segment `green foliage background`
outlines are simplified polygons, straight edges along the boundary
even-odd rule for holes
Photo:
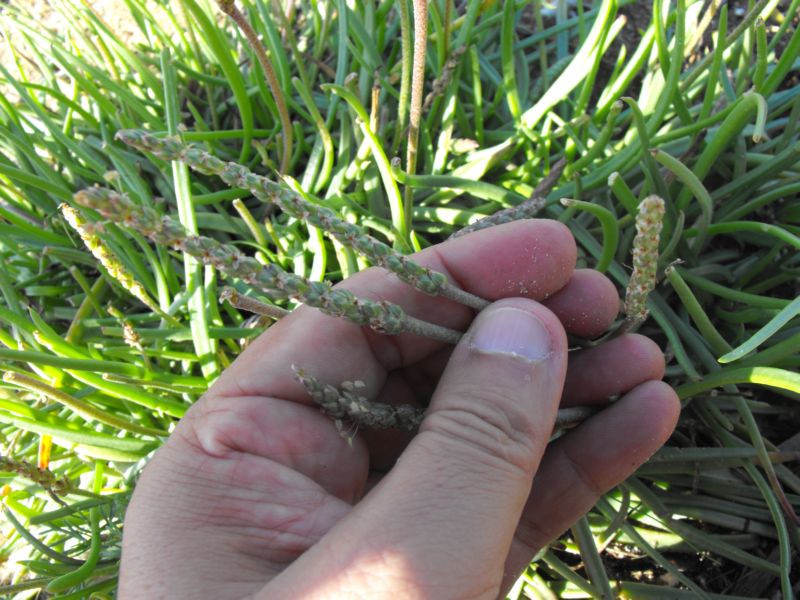
[[[798,475],[800,304],[798,298],[800,231],[800,107],[798,1],[734,2],[729,10],[705,1],[564,3],[431,1],[426,64],[426,100],[416,173],[404,172],[407,107],[401,84],[411,71],[399,1],[298,1],[287,12],[265,0],[251,0],[243,8],[267,50],[294,124],[294,148],[286,184],[406,252],[427,247],[468,223],[524,201],[560,159],[566,166],[549,193],[542,216],[566,222],[578,240],[581,266],[600,267],[624,290],[630,271],[630,250],[638,201],[654,192],[667,201],[659,274],[663,279],[649,300],[650,318],[640,330],[667,348],[667,378],[685,402],[684,415],[671,443],[539,558],[514,588],[512,597],[747,597],[796,594],[800,479]],[[202,232],[311,279],[336,281],[369,265],[309,224],[270,211],[247,192],[139,154],[113,139],[121,128],[143,128],[202,144],[215,155],[272,175],[281,153],[278,107],[249,45],[207,0],[126,0],[136,41],[124,41],[84,1],[53,0],[65,28],[49,32],[23,8],[3,6],[0,23],[8,44],[0,78],[7,94],[0,96],[0,369],[7,373],[0,390],[0,426],[5,540],[0,555],[13,564],[2,593],[29,597],[45,587],[63,599],[113,596],[123,511],[135,476],[174,423],[264,324],[219,301],[216,273],[114,224],[104,224],[101,243],[139,282],[160,309],[151,311],[91,255],[56,208],[93,183],[112,186],[143,205],[177,216],[187,229]],[[52,441],[47,471],[34,467]],[[562,197],[583,201],[565,209]]]

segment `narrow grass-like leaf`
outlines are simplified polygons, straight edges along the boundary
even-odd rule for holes
[[[393,225],[398,234],[399,238],[395,240],[395,246],[407,244],[408,236],[408,231],[406,227],[404,204],[392,173],[392,169],[381,143],[369,126],[370,120],[366,110],[356,96],[345,87],[334,84],[325,84],[323,89],[332,91],[346,100],[356,113],[359,119],[359,125],[369,144],[380,173],[391,211]]]
[[[733,362],[747,355],[779,331],[782,327],[788,323],[800,313],[800,296],[785,307],[772,319],[767,324],[754,334],[744,343],[719,358],[719,362],[723,364]]]
[[[62,440],[72,443],[82,444],[121,451],[141,457],[156,446],[154,444],[131,438],[120,438],[110,435],[88,431],[69,422],[51,417],[45,418],[43,413],[35,411],[35,418],[30,418],[7,412],[10,405],[8,401],[0,400],[0,422],[13,425],[22,430],[53,436],[54,440]]]
[[[515,70],[514,53],[514,47],[515,37],[514,33],[516,8],[514,2],[505,2],[503,10],[503,21],[500,40],[502,57],[503,77],[505,92],[505,99],[512,119],[518,121],[522,113],[521,109],[519,91],[517,87],[517,78]]]
[[[204,268],[194,257],[184,255],[184,266],[191,326],[194,345],[200,359],[201,368],[206,379],[212,380],[218,376],[219,368],[213,357],[215,353],[215,345],[208,336],[209,318],[205,295]],[[192,197],[188,167],[183,162],[175,160],[171,163],[173,181],[179,218],[183,227],[193,234],[199,232]],[[169,52],[165,50],[160,58],[164,79],[164,94],[166,105],[167,124],[170,135],[176,135],[179,129],[180,121],[175,73]]]
[[[762,385],[786,390],[800,395],[800,374],[788,370],[771,367],[746,367],[748,368],[725,369],[706,376],[702,381],[684,384],[676,389],[678,396],[682,399],[691,397],[720,386],[731,384],[745,384],[743,383]]]
[[[539,99],[535,105],[523,113],[520,120],[528,130],[532,129],[548,111],[574,89],[591,70],[594,54],[603,50],[600,46],[600,40],[606,37],[602,34],[611,27],[616,9],[616,2],[612,0],[603,0],[593,26],[590,32],[564,72],[551,85],[545,94]]]
[[[716,283],[705,278],[696,275],[684,269],[678,268],[680,274],[683,279],[697,287],[724,298],[747,305],[773,309],[782,309],[789,305],[791,301],[778,298],[773,298],[744,292]]]
[[[253,109],[241,72],[233,59],[227,46],[227,42],[216,25],[195,0],[181,0],[186,6],[188,14],[192,17],[203,32],[204,42],[210,46],[219,65],[223,72],[233,94],[241,117],[243,133],[242,146],[239,161],[246,161],[250,154],[253,131]]]
[[[95,420],[120,429],[151,436],[166,436],[168,432],[141,426],[135,423],[94,407],[68,394],[32,377],[12,372],[6,372],[3,376],[3,381],[40,394],[71,409],[88,421]]]
[[[698,329],[709,343],[715,352],[722,354],[730,351],[731,347],[723,338],[715,327],[690,289],[683,280],[677,270],[669,266],[665,272],[667,278],[677,293]]]
[[[597,218],[601,223],[603,234],[603,249],[602,254],[595,268],[598,272],[605,272],[610,265],[616,253],[619,240],[619,228],[616,217],[607,209],[599,205],[581,201],[569,199],[561,199],[561,203],[565,206],[570,207],[575,207],[591,214]]]
[[[584,516],[577,521],[573,526],[571,530],[577,544],[580,550],[580,554],[591,581],[599,597],[609,599],[613,598],[613,594],[609,580],[600,555],[598,552],[594,537],[586,517]]]

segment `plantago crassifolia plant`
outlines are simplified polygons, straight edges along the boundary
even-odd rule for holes
[[[48,31],[34,3],[8,2],[0,13],[0,183],[0,395],[1,493],[5,513],[0,558],[16,564],[0,595],[29,594],[49,586],[68,597],[104,597],[114,590],[122,516],[136,476],[150,452],[250,339],[297,302],[272,288],[265,292],[234,274],[220,303],[215,269],[182,263],[190,249],[231,270],[234,262],[275,274],[272,281],[325,301],[331,284],[370,265],[388,268],[414,286],[447,293],[442,277],[409,264],[404,254],[460,233],[532,215],[564,221],[578,242],[578,267],[601,267],[621,291],[631,284],[620,332],[637,328],[667,351],[665,379],[683,399],[684,415],[671,442],[533,563],[508,597],[637,597],[791,597],[798,577],[796,514],[800,507],[797,447],[800,346],[800,202],[800,133],[798,0],[724,4],[700,1],[567,3],[451,2],[405,2],[295,2],[284,12],[268,2],[238,2],[252,33],[198,0],[125,0],[131,18],[124,32],[80,0],[49,0],[64,27]],[[179,250],[147,241],[140,230],[97,223],[96,213],[83,212],[90,249],[73,235],[57,206],[92,185],[111,186],[121,198],[134,198],[138,215],[171,216]],[[665,202],[659,251],[637,232],[637,218],[655,193]],[[118,130],[146,129],[155,141],[152,163],[113,138]],[[416,168],[408,159],[413,80],[420,91]],[[201,170],[190,176],[180,161],[193,157],[231,174],[227,186]],[[41,459],[52,478],[71,482],[52,499],[47,476],[30,470]],[[327,380],[314,385],[347,392],[359,399],[358,387]],[[351,435],[360,418],[340,413],[344,435]],[[174,154],[158,156],[157,144],[167,144]],[[254,328],[244,310],[264,319]],[[426,34],[413,32],[427,16]],[[709,560],[721,576],[708,577]],[[482,298],[465,303],[479,311]]]

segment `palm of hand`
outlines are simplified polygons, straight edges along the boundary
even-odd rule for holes
[[[304,389],[292,377],[291,364],[302,366],[324,382],[364,379],[368,397],[382,402],[427,405],[452,352],[438,343],[410,336],[382,337],[303,307],[268,330],[227,370],[206,396],[193,407],[145,471],[127,514],[120,597],[170,597],[218,598],[287,597],[303,588],[303,596],[326,593],[342,576],[351,583],[362,573],[363,586],[396,590],[418,579],[419,592],[436,589],[438,571],[453,580],[453,568],[471,569],[455,552],[417,565],[402,538],[422,521],[425,508],[412,505],[417,483],[405,454],[398,467],[407,477],[393,474],[361,503],[362,497],[398,459],[411,436],[400,432],[362,432],[348,446],[327,417],[310,404]],[[496,569],[488,565],[486,579],[452,595],[485,591],[488,597],[509,584],[538,548],[559,534],[594,503],[596,496],[617,483],[653,452],[673,428],[677,410],[672,391],[653,380],[661,377],[664,362],[656,346],[641,336],[624,336],[603,347],[571,355],[561,405],[601,403],[611,394],[630,392],[621,402],[547,448],[529,495],[523,484],[522,514],[496,515],[497,520],[510,519],[511,545],[495,555]],[[425,251],[418,261],[447,273],[466,290],[493,299],[517,295],[545,301],[569,333],[590,338],[609,327],[619,307],[614,287],[602,276],[592,271],[573,271],[576,250],[569,234],[555,222],[527,221],[490,229]],[[445,300],[422,296],[381,271],[370,270],[343,283],[359,295],[391,299],[430,321],[464,329],[472,318],[469,310]],[[388,518],[379,508],[381,494],[403,497]],[[425,458],[425,425],[415,444]],[[460,499],[450,498],[456,518]],[[489,521],[468,526],[497,528]]]

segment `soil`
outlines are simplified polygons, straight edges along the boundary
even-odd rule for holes
[[[123,0],[89,0],[85,3],[92,8],[103,20],[107,25],[123,39],[135,37],[134,32],[139,30],[131,17],[128,9]],[[10,6],[25,8],[30,14],[34,15],[43,28],[59,31],[66,31],[64,20],[60,13],[52,8],[51,3],[47,0],[11,0],[6,3]],[[13,41],[15,36],[12,30],[11,35]],[[0,55],[2,56],[6,49],[2,49]]]
[[[123,0],[84,0],[120,39],[130,44],[134,44],[143,40],[136,24]],[[40,24],[42,28],[63,34],[68,30],[63,15],[53,8],[48,0],[0,0],[0,18],[4,17],[3,12],[7,10],[6,5],[19,9],[35,17],[36,22]],[[12,27],[0,33],[0,64],[9,68],[13,66],[12,57],[8,48],[9,44],[25,61],[26,51],[26,45],[23,38]],[[0,93],[12,100],[17,97],[15,93],[0,83]],[[9,37],[8,44],[5,39],[6,33]]]

